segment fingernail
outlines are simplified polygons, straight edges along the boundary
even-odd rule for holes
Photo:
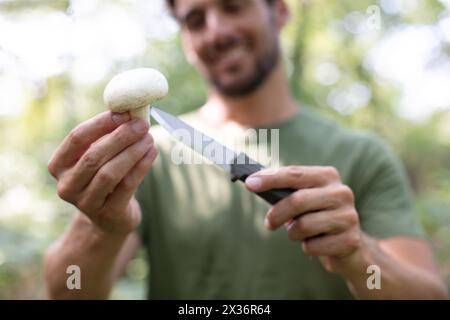
[[[248,186],[252,189],[259,189],[261,187],[262,183],[262,182],[261,178],[257,177],[248,177],[245,182],[247,186]]]
[[[139,119],[136,119],[132,124],[131,126],[133,130],[137,133],[143,133],[146,129],[146,124],[143,120]]]
[[[112,119],[114,123],[118,124],[118,125],[123,123],[129,120],[129,114],[127,113],[116,113],[112,115]]]

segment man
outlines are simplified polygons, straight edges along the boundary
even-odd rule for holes
[[[243,139],[245,128],[279,128],[280,168],[275,171],[257,173],[247,179],[246,184],[232,184],[223,172],[211,165],[176,165],[170,157],[172,142],[160,129],[153,130],[161,153],[154,163],[158,151],[143,121],[130,121],[128,114],[103,113],[75,128],[63,142],[49,162],[49,171],[58,181],[58,195],[79,209],[74,220],[62,239],[49,249],[45,262],[47,291],[51,298],[107,298],[111,288],[141,243],[146,247],[150,264],[149,298],[285,298],[289,299],[344,298],[447,298],[447,292],[440,278],[430,249],[414,220],[412,200],[403,171],[388,149],[373,136],[344,129],[297,105],[289,92],[279,48],[279,32],[288,20],[288,10],[283,0],[178,0],[167,2],[180,25],[184,50],[189,61],[197,67],[210,83],[209,99],[197,112],[186,116],[185,120],[215,136],[231,135]],[[275,188],[291,188],[299,190],[271,207],[253,193]],[[81,290],[67,290],[65,270],[70,264],[81,267]],[[381,286],[370,286],[368,270],[377,270]]]

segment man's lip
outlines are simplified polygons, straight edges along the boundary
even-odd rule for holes
[[[233,49],[229,52],[224,54],[218,59],[212,63],[213,68],[226,69],[236,65],[246,56],[247,52],[242,48],[237,48],[239,49]]]

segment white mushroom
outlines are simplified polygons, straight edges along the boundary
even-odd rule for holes
[[[141,118],[149,123],[149,108],[152,103],[163,98],[168,92],[168,84],[166,79],[162,73],[154,69],[148,68],[140,68],[123,72],[113,77],[104,90],[103,98],[106,105],[112,112],[120,113],[129,111],[132,118]]]

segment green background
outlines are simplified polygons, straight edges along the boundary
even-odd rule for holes
[[[439,1],[413,1],[415,5],[397,11],[381,10],[381,29],[351,32],[352,18],[365,17],[368,6],[381,4],[376,1],[349,1],[289,1],[292,17],[282,36],[286,65],[293,93],[304,106],[312,108],[348,126],[372,130],[384,138],[404,162],[416,194],[419,218],[427,233],[436,255],[442,274],[450,285],[450,105],[430,111],[426,117],[413,120],[398,107],[404,97],[404,88],[394,81],[383,77],[366,65],[367,59],[376,47],[395,30],[417,26],[438,27],[443,15],[449,15],[449,8]],[[47,172],[47,163],[52,153],[68,132],[79,123],[104,110],[102,99],[103,88],[111,77],[120,71],[136,67],[148,66],[158,68],[168,77],[171,94],[158,105],[166,111],[178,114],[195,109],[205,100],[206,86],[195,70],[188,65],[181,50],[177,33],[164,36],[148,37],[143,51],[126,59],[112,59],[102,79],[85,83],[76,80],[72,68],[76,61],[72,56],[60,72],[40,79],[39,88],[29,87],[30,79],[26,75],[21,78],[27,90],[20,111],[9,114],[0,114],[0,299],[44,299],[42,268],[42,258],[46,248],[63,232],[74,211],[73,207],[57,198],[55,180]],[[21,18],[25,23],[29,14],[44,18],[47,14],[57,12],[70,17],[74,4],[68,1],[0,1],[0,20]],[[141,253],[130,265],[125,278],[114,288],[112,299],[144,298],[144,280],[150,271]],[[430,65],[445,65],[450,63],[450,42],[436,34],[439,51],[427,58]],[[317,74],[318,66],[324,63],[339,71],[339,77],[322,79]],[[111,5],[129,12],[140,9],[133,6],[137,1],[106,1]],[[13,65],[0,65],[0,92],[2,78],[9,71],[22,65],[19,57]],[[2,42],[2,35],[13,31],[0,28],[0,55],[14,56]],[[95,13],[107,2],[98,0]],[[4,109],[8,100],[0,100]]]

